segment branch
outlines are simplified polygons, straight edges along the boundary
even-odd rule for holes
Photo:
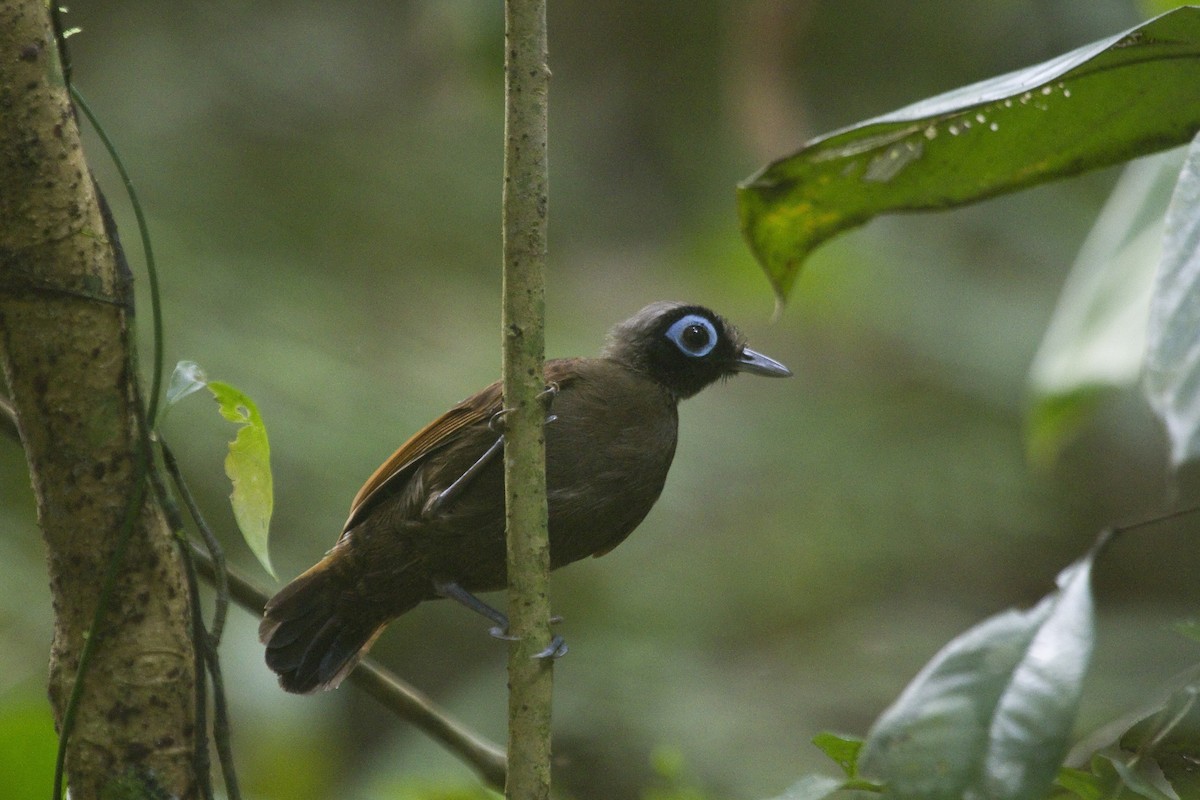
[[[428,697],[402,681],[368,656],[349,674],[347,681],[363,689],[391,712],[420,729],[472,766],[489,785],[498,790],[505,786],[506,758],[502,749],[475,733],[436,707]],[[235,567],[226,565],[231,598],[260,619],[269,595]],[[202,548],[191,542],[191,547],[199,573],[211,582],[215,576],[212,557]]]
[[[545,0],[505,0],[505,64],[506,88],[503,214],[503,312],[505,432],[506,517],[510,631],[514,638],[509,654],[509,771],[506,793],[509,798],[546,800],[550,789],[552,658],[541,658],[551,640],[548,586],[549,552],[545,482],[544,407],[539,399],[544,386],[544,283],[548,210],[547,133],[548,74]]]
[[[18,426],[16,410],[9,399],[0,395],[0,432],[11,439],[19,443],[20,437]]]

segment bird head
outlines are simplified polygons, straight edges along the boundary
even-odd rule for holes
[[[690,397],[717,380],[741,372],[772,377],[785,377],[793,374],[784,365],[747,347],[740,332],[716,313],[702,306],[671,302],[658,302],[649,305],[611,330],[602,355],[652,377],[678,399]]]

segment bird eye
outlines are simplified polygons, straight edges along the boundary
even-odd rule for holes
[[[673,342],[686,354],[693,357],[702,357],[708,355],[716,345],[717,339],[717,331],[711,321],[699,315],[690,314],[676,321],[667,331],[666,335]]]

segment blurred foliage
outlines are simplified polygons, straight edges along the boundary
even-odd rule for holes
[[[0,775],[4,776],[5,794],[13,798],[45,797],[51,794],[53,780],[57,739],[45,703],[35,694],[10,690],[0,694]]]
[[[562,798],[634,800],[662,782],[648,755],[663,747],[683,755],[682,789],[713,797],[769,797],[828,761],[808,740],[821,729],[861,733],[943,643],[981,618],[1045,595],[1057,571],[1111,521],[1136,519],[1168,502],[1165,440],[1136,396],[1112,398],[1052,468],[1030,469],[1022,445],[1025,376],[1068,269],[1115,178],[1107,171],[944,214],[885,218],[828,245],[809,262],[779,323],[770,325],[771,291],[739,236],[732,188],[743,176],[815,135],[964,84],[1031,64],[1136,24],[1142,5],[1131,0],[931,0],[898,8],[867,0],[615,3],[551,3],[551,248],[547,354],[594,354],[607,327],[655,298],[711,304],[742,327],[754,347],[788,364],[798,376],[787,384],[735,380],[682,406],[680,448],[663,498],[637,534],[606,558],[556,573],[553,597],[572,651],[556,668],[557,785]],[[71,7],[75,77],[121,150],[147,207],[164,286],[167,363],[191,357],[254,397],[270,428],[276,497],[271,555],[281,577],[294,576],[333,544],[358,485],[410,433],[499,374],[500,5],[458,0],[370,1],[348,8],[314,2],[159,4],[130,0]],[[474,785],[467,769],[350,688],[317,697],[287,697],[268,674],[248,615],[233,612],[222,649],[242,781],[253,798],[453,797]],[[1175,619],[1195,615],[1199,559],[1188,521],[1119,542],[1095,567],[1100,628],[1079,733],[1118,715],[1196,658],[1195,643],[1170,631]],[[27,469],[18,446],[1,447],[0,721],[43,701],[51,612]],[[395,623],[374,650],[389,666],[494,740],[504,740],[504,651],[462,610],[430,603]],[[175,408],[165,431],[235,563],[255,563],[236,532],[222,466],[229,431],[202,402]],[[88,151],[138,257],[118,183],[93,140]]]
[[[1182,148],[1135,161],[1126,167],[1080,249],[1030,371],[1029,448],[1034,461],[1048,464],[1090,418],[1098,404],[1113,390],[1126,390],[1139,380],[1147,361],[1148,330],[1154,287],[1163,250],[1164,220],[1183,167]]]

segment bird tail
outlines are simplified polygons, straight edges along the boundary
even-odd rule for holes
[[[285,586],[267,603],[259,630],[259,639],[266,647],[266,664],[279,675],[280,685],[288,692],[306,694],[317,690],[336,688],[364,656],[391,618],[381,619],[356,603],[353,589],[347,590],[334,565],[335,554],[331,554]]]

